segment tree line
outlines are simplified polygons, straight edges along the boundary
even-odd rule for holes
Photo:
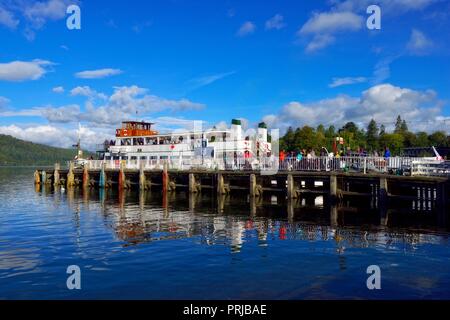
[[[393,155],[401,155],[403,149],[413,147],[450,147],[450,137],[443,131],[436,131],[430,134],[422,131],[417,132],[413,132],[409,130],[407,122],[399,115],[396,120],[393,132],[388,132],[383,124],[378,125],[376,121],[372,119],[367,126],[367,128],[360,128],[353,122],[348,122],[341,128],[337,128],[332,125],[327,128],[321,124],[315,128],[306,125],[298,128],[289,127],[286,133],[280,140],[280,149],[288,152],[304,150],[312,150],[319,151],[322,147],[326,147],[331,153],[333,149],[333,144],[337,137],[343,138],[344,145],[338,143],[339,150],[364,151],[370,154],[378,153],[383,155],[383,151],[387,146]]]
[[[0,134],[0,166],[15,166],[38,165],[52,165],[58,162],[64,165],[66,161],[72,160],[77,153],[77,149],[67,149],[51,147],[46,145],[38,144],[17,139],[11,136]],[[93,153],[86,152],[84,156],[89,156]]]

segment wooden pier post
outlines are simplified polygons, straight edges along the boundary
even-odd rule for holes
[[[256,195],[256,176],[255,174],[251,174],[250,177],[250,195],[251,197],[255,197]]]
[[[337,180],[337,176],[335,175],[330,175],[330,188],[329,193],[330,197],[330,201],[332,205],[336,203],[338,198],[338,191]]]
[[[388,182],[386,177],[380,177],[379,185],[378,206],[380,214],[380,224],[383,225],[387,225],[388,209]]]
[[[287,179],[287,198],[289,199],[293,199],[297,198],[297,192],[296,194],[294,179],[292,174],[288,174]]]
[[[198,193],[200,188],[201,187],[197,184],[195,176],[193,173],[190,173],[189,176],[189,192],[192,193]]]
[[[99,179],[99,188],[102,189],[106,188],[106,180],[105,163],[103,163],[101,169]]]
[[[38,170],[35,170],[34,175],[34,181],[35,185],[40,185],[41,181],[41,176]]]
[[[41,173],[41,184],[43,185],[47,184],[47,177],[46,170],[42,170]]]
[[[60,169],[60,165],[59,163],[55,163],[54,170],[54,186],[59,186],[60,184],[60,175],[59,171]]]
[[[262,196],[262,188],[261,186],[257,184],[257,179],[255,174],[251,174],[250,177],[250,196],[253,197],[257,197]]]
[[[142,161],[140,164],[139,181],[139,186],[140,190],[146,190],[146,178],[144,170],[144,164]]]
[[[217,176],[217,194],[220,195],[224,195],[229,193],[229,186],[228,188],[225,184],[225,179],[224,179],[222,174],[220,173],[218,173]]]
[[[84,166],[83,171],[82,186],[83,188],[87,188],[90,184],[89,169],[89,165],[87,162]]]
[[[74,172],[73,174],[74,167],[73,162],[70,162],[69,165],[69,171],[68,171],[66,183],[66,187],[73,187],[75,184]]]
[[[120,166],[118,180],[118,186],[119,190],[123,190],[125,187],[125,179],[126,179],[123,166],[123,164],[121,161]]]
[[[169,183],[168,170],[168,165],[166,161],[165,161],[163,165],[162,180],[162,187],[163,193],[166,193],[168,190]]]

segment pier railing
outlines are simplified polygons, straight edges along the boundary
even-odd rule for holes
[[[165,162],[170,170],[221,170],[244,171],[300,171],[323,172],[351,172],[405,174],[424,176],[450,176],[450,161],[442,162],[426,160],[422,158],[404,157],[393,157],[389,158],[377,157],[342,157],[336,158],[324,157],[304,158],[300,160],[293,158],[289,158],[281,161],[277,157],[256,159],[248,158],[222,159],[206,159],[196,158],[192,159],[142,160],[138,159],[120,160],[89,160],[86,164],[90,169],[99,170],[103,167],[106,169],[139,169],[142,167],[146,170],[162,170]]]

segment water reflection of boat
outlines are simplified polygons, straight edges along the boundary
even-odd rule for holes
[[[147,196],[139,197],[139,206],[134,202],[117,206],[117,202],[105,207],[113,221],[112,226],[117,237],[128,245],[135,245],[148,242],[187,239],[191,238],[195,243],[210,245],[227,245],[233,253],[240,253],[246,242],[257,241],[259,246],[270,246],[270,242],[286,240],[311,241],[335,241],[338,252],[344,253],[346,248],[391,247],[412,248],[418,244],[439,242],[443,240],[439,235],[410,231],[412,230],[386,228],[380,225],[372,225],[362,222],[364,226],[344,224],[332,225],[330,221],[331,209],[327,207],[313,208],[315,214],[307,215],[308,207],[294,209],[301,212],[300,216],[301,220],[281,216],[277,213],[270,213],[270,207],[260,207],[255,216],[250,216],[248,206],[244,203],[240,206],[234,203],[231,210],[226,209],[218,215],[211,212],[211,199],[202,204],[197,196],[194,213],[190,203],[186,203],[186,198],[171,200],[176,202],[176,206],[169,206],[168,213],[159,206],[158,199],[162,196],[152,194]],[[355,209],[347,208],[337,209],[347,215],[347,222],[351,216],[358,216],[358,222],[361,218],[361,213]],[[373,217],[366,208],[367,221],[371,221]],[[310,216],[313,220],[321,216],[324,220],[319,221],[307,220]],[[281,206],[272,207],[277,211]]]

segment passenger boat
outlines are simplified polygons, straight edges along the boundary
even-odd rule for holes
[[[257,130],[249,130],[244,134],[241,121],[233,118],[230,129],[220,130],[214,128],[206,130],[195,130],[179,132],[161,133],[153,129],[154,123],[134,121],[126,121],[122,123],[122,127],[116,130],[115,140],[105,141],[99,157],[108,163],[113,163],[117,166],[121,161],[141,163],[158,163],[167,160],[172,163],[193,162],[209,164],[214,162],[229,163],[236,159],[257,159],[270,156],[272,147],[268,137],[268,131],[265,123],[259,123]]]

